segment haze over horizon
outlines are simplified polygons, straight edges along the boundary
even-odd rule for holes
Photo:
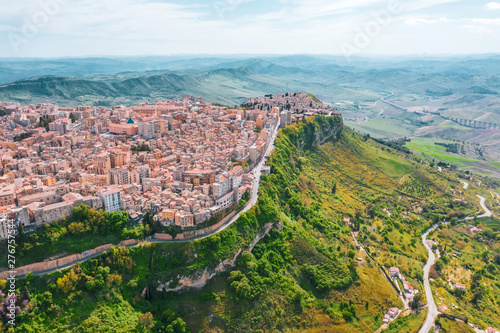
[[[88,0],[50,0],[26,1],[0,4],[0,11],[3,15],[0,27],[0,57],[48,57],[113,55],[206,54],[304,54],[373,55],[396,55],[500,53],[500,2],[484,1],[444,0],[397,1],[389,0],[330,1],[322,0],[299,1],[295,0],[280,0],[268,2],[261,0],[165,1],[135,0],[97,2]]]

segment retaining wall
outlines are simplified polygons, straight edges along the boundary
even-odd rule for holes
[[[118,247],[129,247],[138,244],[139,241],[134,239],[128,239],[130,240],[125,240],[116,245],[110,244],[105,244],[91,250],[83,252],[82,254],[75,254],[45,262],[36,263],[20,267],[16,267],[13,271],[16,271],[16,277],[23,277],[31,272],[35,274],[46,273],[71,266],[90,257],[99,255],[108,250],[113,246]],[[8,271],[2,271],[0,274],[0,279],[5,279],[9,276]]]

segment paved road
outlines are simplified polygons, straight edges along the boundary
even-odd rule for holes
[[[381,97],[380,100],[385,103],[393,107],[402,111],[408,112],[408,110],[404,107],[400,105],[394,103],[386,100],[386,98],[392,97],[394,94],[393,92],[389,92],[389,94]]]
[[[479,195],[475,195],[480,199],[480,205],[485,212],[484,214],[478,216],[478,218],[484,217],[488,217],[492,216],[492,212],[486,207],[485,202],[486,199],[483,197]]]
[[[485,212],[484,214],[478,216],[479,218],[484,217],[490,217],[492,216],[492,212],[486,207],[485,202],[486,198],[483,197],[479,195],[475,195],[480,199],[480,205]],[[459,180],[463,185],[463,189],[467,189],[469,185],[468,183],[464,181],[459,179]]]
[[[424,284],[425,294],[427,299],[428,305],[428,312],[426,320],[418,333],[427,333],[431,328],[434,324],[435,318],[439,313],[436,305],[433,298],[432,292],[429,281],[429,271],[435,260],[435,256],[433,252],[431,247],[429,247],[426,241],[427,235],[439,225],[435,224],[427,230],[426,230],[422,236],[422,241],[424,245],[427,249],[429,254],[428,260],[424,268]]]

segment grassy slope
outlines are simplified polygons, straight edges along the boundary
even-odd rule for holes
[[[471,164],[471,162],[481,163],[485,161],[482,161],[455,155],[446,152],[446,148],[442,146],[433,143],[437,141],[447,143],[457,143],[452,141],[436,139],[420,138],[412,138],[411,142],[407,143],[408,148],[430,156],[444,162],[451,163],[455,164],[460,167],[465,167]],[[491,163],[494,165],[494,162]]]
[[[418,138],[411,138],[412,141],[406,144],[407,147],[412,150],[420,153],[425,157],[432,160],[433,159],[455,165],[459,168],[466,170],[470,170],[482,175],[489,175],[500,172],[500,166],[498,162],[482,161],[452,154],[447,152],[443,146],[435,145],[434,142],[454,143],[450,141],[440,139]]]
[[[441,329],[445,332],[454,333],[474,333],[475,331],[472,327],[465,323],[464,322],[454,321],[445,318],[441,318],[440,321],[440,325]]]
[[[372,119],[367,122],[356,123],[352,122],[346,123],[352,128],[371,135],[371,136],[379,138],[396,138],[401,137],[410,136],[413,131],[415,127],[397,120],[389,119],[375,118],[377,119]]]
[[[77,253],[81,253],[86,250],[92,249],[105,244],[118,244],[124,239],[115,235],[109,235],[105,236],[97,235],[78,235],[73,237],[73,235],[68,235],[62,239],[52,243],[48,241],[41,246],[37,246],[35,250],[24,253],[20,253],[18,262],[18,266],[21,266],[43,261],[48,258],[55,257],[60,257]]]
[[[405,333],[418,332],[418,331],[425,321],[427,315],[428,309],[426,308],[421,311],[417,313],[412,312],[401,314],[391,323],[389,325],[387,329],[383,330],[384,333]]]

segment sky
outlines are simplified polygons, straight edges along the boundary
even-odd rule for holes
[[[500,53],[500,1],[459,0],[207,0],[17,0],[0,2],[0,57],[34,57],[160,55],[189,54],[310,54],[367,55]]]

